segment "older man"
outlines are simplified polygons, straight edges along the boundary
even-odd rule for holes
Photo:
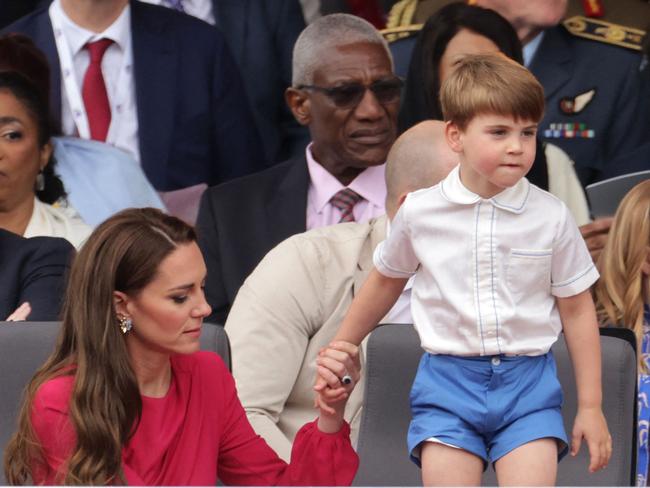
[[[377,244],[384,239],[386,231],[386,215],[369,222],[330,226],[294,236],[286,240],[269,252],[241,288],[226,323],[226,329],[231,341],[234,374],[240,398],[253,427],[283,458],[288,459],[293,438],[304,421],[314,417],[312,385],[316,374],[315,359],[320,348],[327,345],[335,333],[354,296],[372,268],[372,253]],[[386,211],[388,218],[393,218],[408,192],[439,183],[457,163],[457,155],[450,150],[444,139],[444,122],[426,121],[408,130],[397,140],[388,157],[386,176],[387,186]],[[364,379],[355,389],[346,408],[346,420],[351,423],[353,442],[357,436],[363,395]],[[383,323],[411,323],[409,303],[410,291],[408,285],[399,301],[384,319]]]
[[[301,33],[294,48],[292,86],[286,90],[286,100],[296,120],[309,129],[312,141],[305,154],[264,171],[210,189],[203,195],[197,224],[200,245],[205,256],[208,272],[206,296],[213,309],[212,321],[223,322],[240,286],[268,250],[292,234],[342,221],[364,221],[384,213],[385,186],[383,164],[396,135],[396,124],[401,82],[394,74],[389,50],[382,36],[366,21],[347,14],[335,14],[320,18]]]

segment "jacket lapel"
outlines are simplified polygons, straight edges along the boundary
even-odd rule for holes
[[[572,49],[570,44],[566,40],[562,31],[563,26],[557,26],[545,31],[544,37],[530,66],[530,69],[544,87],[545,97],[547,101],[563,86],[571,79],[573,73],[572,56]]]
[[[167,22],[148,5],[131,0],[132,41],[134,65],[134,77],[136,94],[140,153],[143,168],[155,188],[164,188],[165,183],[164,176],[168,162],[172,137],[176,88],[176,71],[177,57],[173,44],[173,38],[165,34]]]
[[[365,242],[363,250],[360,254],[360,258],[353,276],[354,282],[353,295],[356,295],[367,278],[373,266],[373,256],[376,246],[386,238],[386,214],[369,221],[366,225],[370,226],[368,231],[369,237]]]
[[[212,0],[214,17],[216,25],[223,33],[234,59],[241,65],[244,61],[245,52],[244,48],[245,44],[250,13],[250,0]]]
[[[54,120],[61,121],[61,98],[62,94],[61,89],[61,69],[52,25],[50,21],[49,12],[48,8],[43,8],[41,13],[36,20],[36,28],[34,32],[29,32],[29,35],[39,49],[41,49],[47,58],[50,66],[50,106]]]
[[[280,182],[274,195],[267,205],[267,221],[270,225],[269,234],[273,243],[278,243],[289,236],[306,231],[306,219],[307,195],[309,184],[309,175],[305,155],[300,156],[292,159],[292,163],[284,177]]]

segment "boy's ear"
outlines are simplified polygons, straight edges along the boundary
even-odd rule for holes
[[[448,121],[445,127],[445,135],[447,142],[450,147],[454,152],[458,153],[462,152],[463,148],[462,144],[461,135],[462,131],[460,129],[454,122]]]

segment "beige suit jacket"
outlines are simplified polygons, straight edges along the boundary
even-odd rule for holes
[[[269,252],[240,288],[225,326],[231,342],[233,371],[240,399],[254,428],[284,460],[289,460],[292,441],[300,427],[318,415],[313,406],[314,396],[312,388],[316,374],[315,359],[320,348],[328,344],[333,337],[354,296],[372,268],[372,254],[375,246],[385,238],[386,218],[381,217],[364,224],[350,223],[316,229],[290,237]],[[356,445],[364,386],[363,378],[355,388],[346,406],[345,418],[352,425],[352,443]]]

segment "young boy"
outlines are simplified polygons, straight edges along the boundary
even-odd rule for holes
[[[411,303],[414,324],[425,350],[411,392],[412,419],[408,435],[409,453],[421,465],[424,485],[479,485],[485,464],[494,462],[499,485],[554,485],[558,458],[566,452],[567,442],[561,415],[562,395],[550,349],[563,329],[574,367],[578,392],[578,410],[572,434],[571,455],[576,454],[584,437],[591,456],[589,471],[604,468],[611,454],[611,440],[601,408],[600,345],[596,318],[589,287],[599,278],[580,233],[564,203],[524,179],[534,160],[536,131],[544,109],[543,88],[525,68],[499,55],[467,56],[440,89],[448,143],[458,155],[460,163],[441,184],[409,194],[392,223],[390,235],[374,252],[375,269],[353,302],[334,340],[359,344],[393,305],[409,277],[415,274]],[[324,394],[323,377],[316,384],[319,402],[330,402],[334,391]]]

